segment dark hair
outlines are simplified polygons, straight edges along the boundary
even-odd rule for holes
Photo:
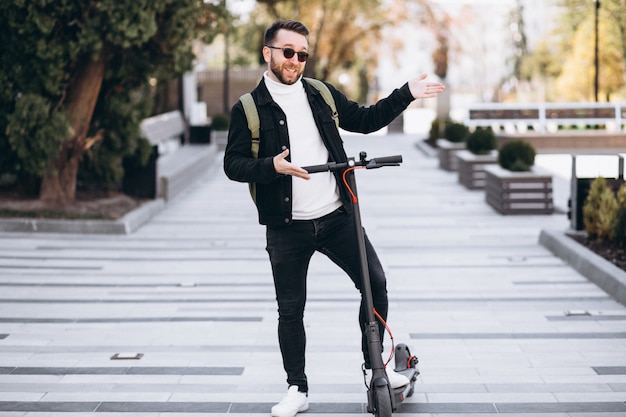
[[[276,34],[280,29],[284,29],[290,31],[295,32],[302,35],[306,37],[309,35],[309,31],[307,27],[303,24],[301,22],[289,20],[276,20],[271,26],[266,29],[264,37],[264,45],[271,45],[275,38]]]

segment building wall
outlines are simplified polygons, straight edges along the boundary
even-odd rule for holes
[[[224,112],[224,92],[224,70],[204,70],[196,73],[198,89],[198,99],[206,103],[208,117]],[[241,69],[237,68],[229,70],[229,86],[228,113],[239,97],[255,88],[261,79],[266,68],[264,67],[250,69]]]

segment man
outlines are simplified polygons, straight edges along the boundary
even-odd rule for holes
[[[336,105],[337,114],[333,115],[330,107],[316,88],[303,80],[302,76],[308,55],[308,29],[298,21],[278,20],[266,30],[262,52],[268,68],[259,84],[251,93],[257,108],[260,122],[260,140],[257,159],[253,155],[251,149],[252,138],[241,101],[233,107],[224,161],[224,171],[231,180],[256,184],[255,200],[260,223],[266,226],[267,249],[271,263],[278,306],[278,329],[279,343],[289,387],[286,398],[272,408],[272,417],[292,417],[308,408],[308,386],[305,371],[305,334],[303,319],[306,296],[306,278],[309,261],[316,250],[323,253],[347,273],[357,288],[361,288],[359,259],[349,193],[340,183],[340,173],[319,173],[311,176],[301,167],[329,162],[345,162],[347,158],[335,121],[338,116],[341,128],[352,132],[370,133],[387,125],[403,112],[415,98],[433,98],[445,88],[439,83],[425,82],[426,74],[411,81],[371,107],[361,107],[327,83]],[[375,309],[386,320],[388,308],[385,274],[374,249],[366,236],[368,262]],[[408,384],[407,378],[387,369],[391,387]],[[364,335],[362,343],[365,367],[370,368]],[[360,326],[363,332],[365,321],[362,301],[359,317]],[[384,330],[381,324],[381,339]]]

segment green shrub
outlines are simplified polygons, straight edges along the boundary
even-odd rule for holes
[[[522,172],[529,171],[534,164],[536,153],[534,148],[530,143],[519,140],[511,141],[504,144],[499,151],[498,158],[498,162],[501,167],[508,170],[516,172]]]
[[[470,133],[466,140],[467,145],[467,149],[474,154],[479,155],[484,155],[489,153],[496,148],[496,138],[495,134],[491,128],[477,128],[474,132]]]
[[[583,207],[583,220],[586,232],[590,239],[594,239],[612,241],[615,237],[615,228],[618,205],[616,197],[612,190],[608,186],[605,178],[601,177],[597,177],[592,183]]]
[[[227,114],[217,114],[212,117],[211,128],[216,131],[225,131],[229,129],[230,119],[229,115]]]
[[[436,118],[432,121],[427,142],[432,145],[435,145],[437,140],[438,139],[442,137],[441,126],[442,122],[440,118]]]
[[[469,130],[468,127],[461,123],[455,122],[451,122],[445,126],[444,133],[444,138],[451,142],[459,143],[464,142],[469,134]]]
[[[616,214],[615,225],[614,231],[616,244],[623,249],[626,249],[626,183],[624,183],[618,191],[617,196],[617,204],[618,206]]]
[[[6,133],[10,144],[18,158],[22,169],[27,173],[37,176],[43,175],[49,161],[57,156],[61,149],[63,144],[70,136],[70,129],[67,119],[63,113],[52,111],[52,103],[43,97],[35,94],[25,94],[17,99],[14,112],[6,117],[8,122]]]

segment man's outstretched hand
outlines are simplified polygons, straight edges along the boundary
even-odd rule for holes
[[[287,148],[286,150],[272,158],[275,170],[277,173],[285,175],[290,175],[307,180],[311,179],[307,171],[293,164],[286,160],[286,158],[289,154],[289,150]]]
[[[413,80],[409,81],[409,88],[411,93],[415,99],[424,98],[434,98],[446,88],[442,83],[426,81],[428,74],[422,74],[421,76]],[[286,149],[281,153],[273,157],[273,164],[276,172],[285,175],[289,175],[307,180],[311,179],[308,172],[286,160],[290,150]]]
[[[426,98],[433,98],[445,90],[445,86],[443,84],[436,82],[432,82],[426,81],[428,74],[422,74],[421,76],[408,82],[411,93],[415,99]]]

